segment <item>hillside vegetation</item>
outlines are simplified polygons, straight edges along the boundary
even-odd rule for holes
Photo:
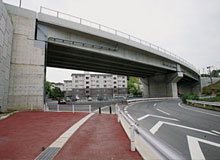
[[[217,82],[212,85],[208,85],[210,86],[203,87],[202,92],[202,93],[206,95],[210,95],[212,92],[212,87],[215,91],[215,94],[220,96],[220,81]]]

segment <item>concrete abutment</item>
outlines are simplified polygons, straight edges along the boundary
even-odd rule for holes
[[[4,4],[10,17],[14,28],[13,35],[13,41],[11,61],[10,83],[9,87],[8,100],[8,107],[29,107],[32,105],[35,107],[43,108],[43,101],[44,79],[44,66],[45,46],[45,42],[40,42],[35,40],[36,12],[25,9],[18,8],[7,4]]]

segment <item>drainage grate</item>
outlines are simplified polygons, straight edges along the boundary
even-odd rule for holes
[[[60,149],[61,148],[55,147],[51,147],[47,148],[44,152],[39,155],[40,156],[35,159],[37,160],[52,160],[57,153]]]

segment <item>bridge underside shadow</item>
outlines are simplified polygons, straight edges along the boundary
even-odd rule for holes
[[[167,74],[168,72],[167,70],[155,67],[150,66],[145,64],[138,63],[134,61],[127,60],[120,58],[106,55],[96,52],[83,49],[76,47],[71,47],[63,45],[61,45],[53,43],[48,43],[47,59],[47,63],[45,64],[49,67],[52,67],[68,69],[73,69],[90,71],[106,73],[122,75],[130,76],[143,77],[148,77],[152,76],[156,74]]]
[[[194,81],[186,76],[181,72],[175,72],[166,70],[161,68],[140,63],[133,61],[127,60],[122,58],[106,55],[99,52],[103,51],[100,49],[96,51],[88,49],[85,47],[81,47],[48,42],[48,46],[46,56],[46,65],[49,67],[68,69],[84,70],[89,71],[106,73],[122,75],[140,77],[143,83],[144,87],[144,97],[176,97],[180,94],[188,93],[192,93],[196,91],[194,88],[197,86],[198,82]]]

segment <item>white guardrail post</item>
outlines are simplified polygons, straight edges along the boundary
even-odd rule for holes
[[[91,105],[89,105],[89,111],[91,114]]]
[[[130,135],[131,147],[131,151],[135,151],[135,136],[134,138],[135,134],[134,132],[135,132],[134,128],[135,128],[134,124],[132,124],[130,130]]]
[[[76,112],[74,110],[74,105],[72,105],[72,112]]]
[[[57,106],[57,112],[59,112],[59,103]]]

